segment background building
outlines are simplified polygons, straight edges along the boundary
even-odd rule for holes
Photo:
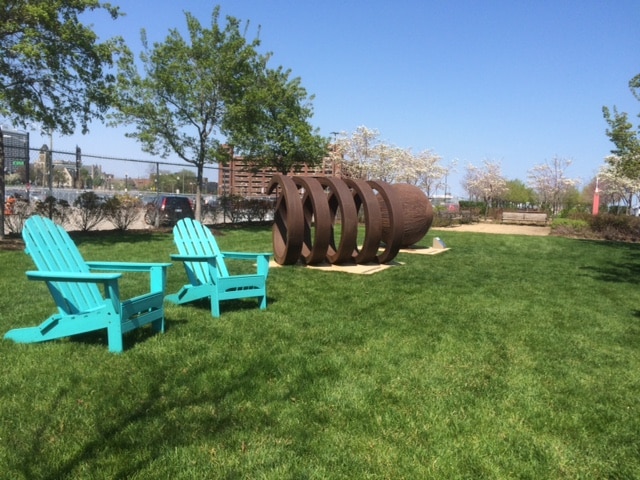
[[[25,178],[28,178],[29,158],[29,132],[6,129],[2,127],[5,156],[5,173],[9,174],[24,173]]]
[[[246,163],[242,157],[234,157],[225,165],[220,165],[218,172],[219,176],[218,181],[218,195],[239,195],[245,197],[258,197],[267,195],[267,189],[273,175],[279,172],[272,168],[258,170],[252,169],[251,165]],[[304,166],[301,170],[289,173],[290,175],[309,176],[340,176],[340,166],[336,161],[329,158],[324,158],[322,163],[314,167]]]

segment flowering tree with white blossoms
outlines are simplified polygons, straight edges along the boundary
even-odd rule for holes
[[[543,207],[551,210],[552,214],[558,214],[562,208],[569,193],[580,183],[580,179],[574,179],[566,177],[566,170],[572,163],[571,159],[562,158],[555,156],[551,162],[547,161],[545,163],[534,166],[528,173],[528,186],[534,189],[540,203]]]
[[[396,182],[408,183],[414,185],[418,182],[415,176],[415,158],[410,148],[393,147],[394,169],[393,180]]]
[[[467,192],[470,198],[482,200],[488,208],[491,208],[494,200],[502,197],[508,192],[507,181],[502,175],[500,164],[489,160],[484,160],[482,169],[471,164],[467,165],[467,171],[463,182],[463,186]]]
[[[379,131],[360,126],[350,135],[342,131],[336,142],[336,148],[332,150],[336,159],[341,164],[343,175],[357,178],[382,180],[390,183],[397,182],[409,183],[423,188],[428,196],[432,195],[442,179],[450,172],[451,167],[447,168],[440,165],[441,157],[430,150],[426,150],[414,155],[410,149],[394,146],[381,141]]]
[[[398,166],[399,172],[397,178],[398,181],[407,183],[421,187],[428,197],[432,197],[436,192],[439,187],[443,185],[442,181],[450,172],[455,165],[455,161],[448,167],[441,165],[442,157],[431,150],[427,149],[415,154],[409,150],[405,150],[405,154],[401,162]]]
[[[627,212],[629,212],[633,203],[634,196],[640,197],[640,178],[621,175],[617,166],[621,161],[619,157],[614,154],[606,158],[606,164],[600,168],[598,175],[599,190],[606,203],[610,204],[622,202],[627,208]]]
[[[360,126],[350,135],[345,132],[340,132],[340,137],[336,139],[336,147],[333,153],[338,156],[337,160],[340,162],[343,175],[351,177],[365,179],[370,178],[371,172],[371,165],[381,142],[379,138],[380,134],[378,130],[370,129],[365,126]]]
[[[420,184],[422,187],[428,194],[430,196],[436,192],[439,188],[443,188],[445,196],[449,190],[447,180],[449,175],[455,171],[457,163],[456,160],[451,161],[448,166],[441,165],[440,163],[441,157],[436,157],[438,158],[428,160],[429,166],[426,173],[421,177]]]
[[[380,143],[374,147],[373,155],[368,170],[369,174],[369,178],[380,180],[391,183],[398,181],[404,167],[410,161],[410,153],[409,151],[396,146]]]

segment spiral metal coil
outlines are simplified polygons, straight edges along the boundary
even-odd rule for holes
[[[403,238],[405,230],[405,219],[402,196],[393,185],[379,180],[370,181],[332,177],[317,177],[287,176],[279,174],[273,176],[268,187],[268,194],[277,193],[272,231],[274,258],[277,263],[283,265],[292,265],[301,261],[308,265],[323,263],[339,264],[352,263],[362,264],[374,262],[387,263],[393,260],[403,246]],[[362,245],[358,245],[358,235],[359,213],[361,213],[364,226],[364,236]]]

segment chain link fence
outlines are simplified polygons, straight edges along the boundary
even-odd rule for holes
[[[24,149],[22,154],[13,155],[7,164],[9,168],[5,172],[5,233],[20,234],[25,219],[35,213],[57,218],[58,222],[70,228],[77,228],[81,224],[75,220],[87,214],[76,206],[78,199],[88,192],[95,194],[100,203],[108,204],[115,197],[130,206],[135,206],[134,219],[126,228],[149,228],[154,226],[145,224],[145,209],[157,195],[176,194],[188,196],[194,206],[197,187],[195,168],[186,163],[120,158],[83,154],[79,148],[74,152],[51,150],[44,146],[40,149]],[[217,197],[217,188],[218,166],[205,166],[205,177],[201,188],[202,220],[208,223],[245,222],[263,221],[272,215],[272,202],[262,199],[246,199],[236,196]],[[115,225],[106,217],[95,224],[95,229],[113,229]]]
[[[64,198],[72,196],[79,191],[92,190],[101,195],[110,195],[121,192],[158,193],[179,193],[194,196],[197,188],[195,167],[189,164],[169,162],[165,160],[145,160],[110,157],[83,153],[79,147],[73,152],[50,150],[44,145],[41,149],[23,149],[20,154],[29,158],[10,158],[7,163],[8,168],[5,172],[5,180],[7,192],[21,192],[28,197],[32,195],[39,197],[50,193],[54,190]],[[205,166],[204,177],[201,192],[205,195],[215,194],[217,188],[218,166]]]

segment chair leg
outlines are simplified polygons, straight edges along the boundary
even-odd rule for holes
[[[109,351],[115,353],[119,353],[123,352],[124,347],[123,342],[123,334],[119,324],[112,324],[107,327],[108,339]]]
[[[220,317],[220,306],[218,301],[212,299],[211,302],[211,312],[212,316],[216,318]]]
[[[259,308],[262,310],[266,309],[267,305],[267,300],[266,293],[264,296],[260,297],[260,299]]]
[[[165,326],[164,315],[163,317],[159,319],[154,321],[151,323],[152,327],[153,330],[158,333],[164,333],[165,331]]]

